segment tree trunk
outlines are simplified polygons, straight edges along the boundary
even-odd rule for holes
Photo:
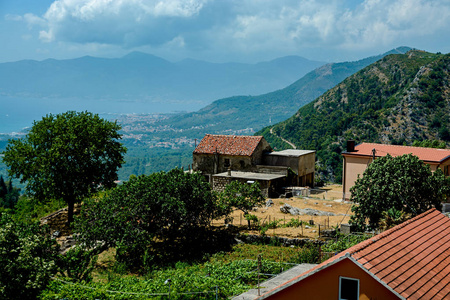
[[[74,217],[73,219],[74,210],[74,206],[75,200],[73,198],[69,198],[67,199],[68,207],[68,218],[67,222],[69,226],[73,223]]]

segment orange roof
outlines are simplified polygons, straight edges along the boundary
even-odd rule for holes
[[[206,134],[194,151],[193,153],[200,154],[212,154],[216,153],[224,155],[234,155],[251,156],[263,138],[262,136],[247,136],[225,135],[216,135]]]
[[[286,288],[317,272],[343,259],[349,259],[366,271],[370,273],[372,277],[401,298],[408,299],[450,299],[450,219],[434,208],[395,227],[354,246],[342,252],[310,270],[292,279],[260,297],[262,299],[274,294],[279,290]]]
[[[450,149],[441,149],[431,148],[417,147],[407,146],[393,145],[370,143],[362,143],[357,145],[354,152],[344,152],[343,155],[371,156],[373,155],[372,149],[375,149],[375,156],[378,157],[386,156],[388,153],[392,156],[398,156],[406,154],[412,154],[416,156],[421,160],[427,162],[432,162],[441,163],[446,160],[450,158]]]

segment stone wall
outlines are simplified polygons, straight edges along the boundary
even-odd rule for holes
[[[48,225],[50,229],[50,233],[54,235],[55,237],[60,236],[66,236],[71,235],[72,232],[67,223],[68,217],[68,208],[66,207],[40,219],[41,225]],[[80,206],[75,204],[74,212],[74,216],[78,214]]]
[[[214,191],[220,192],[224,191],[226,186],[232,181],[232,178],[228,177],[222,177],[214,176],[212,182],[212,187]]]

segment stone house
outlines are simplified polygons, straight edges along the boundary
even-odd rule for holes
[[[354,140],[347,143],[347,150],[342,153],[343,159],[343,190],[345,199],[349,199],[351,195],[350,188],[353,187],[359,175],[362,176],[367,167],[372,161],[378,157],[382,157],[388,154],[394,157],[406,154],[411,154],[416,156],[426,164],[430,166],[431,171],[435,171],[438,167],[443,171],[446,176],[450,176],[450,149],[440,149],[420,147],[393,145],[370,143],[362,143],[355,146]]]
[[[199,171],[207,177],[214,190],[221,191],[230,181],[237,180],[244,182],[251,182],[258,181],[265,196],[279,196],[282,192],[283,187],[292,186],[313,186],[314,182],[315,162],[315,151],[307,150],[287,150],[274,152],[268,142],[261,136],[212,135],[207,133],[193,152],[193,171]]]
[[[257,171],[257,166],[262,164],[263,157],[263,153],[272,152],[272,149],[266,140],[261,136],[247,136],[225,135],[217,135],[207,134],[200,142],[193,153],[193,171],[201,171],[204,175],[209,176],[227,171],[228,169],[241,171],[252,172]]]

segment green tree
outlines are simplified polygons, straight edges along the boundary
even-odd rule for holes
[[[7,187],[4,181],[3,176],[0,175],[0,199],[5,199],[3,198],[7,195],[8,191]]]
[[[357,204],[352,207],[353,215],[350,222],[355,225],[360,229],[368,227],[373,229],[377,227],[385,212],[392,208],[398,211],[402,211],[413,216],[417,215],[433,207],[441,210],[441,204],[446,198],[450,191],[450,184],[440,169],[432,173],[429,166],[425,164],[415,156],[409,154],[395,157],[389,155],[378,158],[367,167],[362,177],[359,177],[350,191],[352,192],[351,200]]]
[[[241,210],[244,214],[244,216],[247,216],[252,208],[261,206],[265,203],[265,199],[262,194],[260,188],[259,183],[255,182],[251,184],[245,183],[238,181],[233,181],[228,184],[223,192],[219,193],[219,197],[221,204],[223,208],[228,209],[228,213],[231,213],[231,208],[235,208]],[[249,218],[248,221],[248,225],[250,228],[251,223]]]
[[[133,176],[128,181],[109,192],[106,196],[100,199],[86,200],[75,223],[75,229],[78,234],[79,241],[89,246],[95,246],[98,241],[104,241],[106,247],[118,247],[117,254],[128,258],[127,263],[141,263],[149,245],[153,244],[157,241],[163,241],[176,248],[177,241],[192,237],[198,233],[200,228],[208,226],[213,218],[218,217],[217,202],[203,176],[197,173],[189,174],[180,169],[174,169],[168,172],[160,172],[149,175]]]
[[[56,263],[58,246],[55,240],[51,239],[47,231],[37,223],[31,225],[27,225],[13,220],[6,214],[0,215],[0,299],[35,299],[42,290],[45,289],[51,278],[57,271]]]
[[[33,196],[41,200],[48,198],[63,199],[68,205],[68,222],[72,223],[74,204],[95,192],[102,187],[111,188],[117,178],[117,171],[123,163],[123,158],[126,148],[118,141],[122,136],[117,132],[121,128],[117,123],[104,120],[97,115],[87,112],[78,112],[71,111],[56,115],[49,114],[40,121],[34,123],[29,133],[23,139],[10,140],[4,152],[3,160],[8,167],[10,175],[21,179],[21,183],[27,182],[27,191]]]

